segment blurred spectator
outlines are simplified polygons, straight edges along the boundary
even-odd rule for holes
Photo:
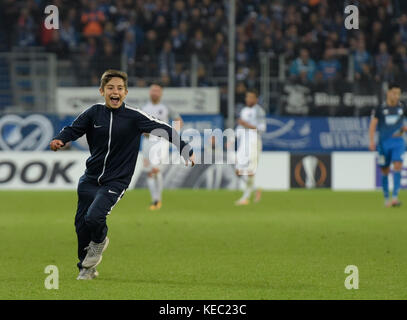
[[[399,34],[400,32],[402,42],[405,44],[407,43],[407,14],[402,14],[398,22],[399,24]]]
[[[373,53],[377,53],[379,49],[379,44],[384,41],[385,41],[385,35],[383,34],[382,25],[379,21],[374,21],[372,27],[372,31],[368,38],[368,48],[369,52]]]
[[[185,69],[184,64],[181,62],[177,62],[175,65],[175,69],[173,74],[171,76],[171,82],[173,86],[178,87],[185,87],[189,86],[189,74]]]
[[[246,50],[245,43],[241,41],[239,42],[238,43],[236,49],[236,62],[237,66],[247,66],[249,63],[249,58],[248,54]]]
[[[285,57],[286,65],[288,66],[293,62],[296,57],[295,46],[293,42],[291,41],[287,41],[283,44],[285,44],[283,51]]]
[[[196,54],[200,62],[206,62],[208,59],[208,53],[209,53],[207,41],[208,40],[204,39],[202,31],[199,28],[195,33],[194,37],[191,40],[188,51],[192,54]]]
[[[112,41],[114,41],[116,37],[117,36],[115,27],[113,23],[109,21],[109,22],[106,23],[103,32],[103,37],[108,39]],[[130,32],[132,31],[130,30],[129,30]]]
[[[125,35],[123,43],[123,48],[122,52],[125,60],[128,65],[128,67],[131,71],[134,68],[136,55],[137,46],[136,44],[135,33],[131,30],[130,30],[125,33]]]
[[[236,112],[236,116],[238,116],[240,112],[240,111],[245,105],[245,97],[247,89],[247,88],[244,82],[240,81],[238,81],[236,87],[236,109],[235,107]]]
[[[175,28],[171,30],[170,39],[173,51],[175,56],[175,60],[178,61],[184,60],[184,57],[187,44],[187,36],[185,33],[181,33],[179,29]]]
[[[97,0],[91,0],[89,3],[89,8],[84,11],[81,16],[81,22],[83,26],[82,32],[84,36],[88,37],[91,36],[100,36],[103,31],[103,25],[106,18],[104,14],[101,10],[97,8]]]
[[[172,85],[170,76],[168,74],[164,73],[162,73],[160,79],[160,83],[161,83],[163,87],[168,87]]]
[[[394,64],[399,67],[400,72],[399,73],[399,81],[403,79],[405,83],[407,79],[407,50],[405,46],[404,45],[400,45],[397,49],[397,53],[395,57]]]
[[[58,59],[63,59],[67,57],[68,53],[68,46],[65,42],[60,39],[60,32],[57,31],[59,30],[53,30],[52,37],[52,41],[48,42],[46,48],[48,52],[50,52],[55,53]]]
[[[75,51],[78,45],[78,36],[74,26],[71,24],[69,20],[63,20],[60,30],[60,35],[61,41],[63,41],[65,45],[69,48],[70,51]]]
[[[267,37],[263,39],[260,51],[261,52],[265,53],[270,58],[275,58],[277,54],[276,53],[273,47],[273,41],[271,37]]]
[[[207,75],[206,70],[203,64],[201,64],[198,66],[197,73],[197,78],[198,76],[197,83],[198,87],[205,87],[209,86],[209,82],[207,78]]]
[[[17,45],[23,47],[32,46],[36,44],[36,24],[28,9],[23,7],[17,21]]]
[[[225,23],[227,18],[226,17],[223,8],[220,6],[218,6],[215,11],[214,16],[209,20],[213,20],[213,22],[215,25],[217,30],[223,32],[223,34],[226,34],[227,32],[228,25]]]
[[[323,81],[334,81],[338,79],[340,75],[341,66],[340,62],[336,59],[332,50],[326,49],[324,55],[323,60],[320,61],[318,65],[318,78]]]
[[[174,8],[171,13],[171,23],[173,28],[176,28],[181,22],[181,21],[189,19],[188,18],[188,14],[186,10],[185,9],[185,2],[182,0],[176,0],[174,4]]]
[[[369,70],[369,75],[370,73],[370,68],[371,58],[370,54],[366,51],[364,39],[359,39],[356,43],[356,50],[353,54],[354,65],[355,71],[355,77],[357,80],[361,78],[363,72],[366,77],[366,71]]]
[[[98,44],[96,38],[92,37],[89,37],[87,41],[84,52],[87,58],[92,59],[96,57],[97,53],[99,50]]]
[[[41,46],[46,51],[56,53],[59,58],[73,61],[75,76],[80,85],[97,84],[98,73],[105,64],[120,67],[122,56],[132,79],[131,74],[146,78],[148,82],[160,77],[172,85],[180,86],[189,85],[191,55],[196,54],[200,63],[204,65],[201,84],[225,87],[224,79],[228,68],[228,1],[202,0],[86,0],[76,1],[56,0],[52,3],[58,6],[61,18],[59,34],[44,28],[43,0],[3,0],[1,13],[3,30],[0,35],[3,50],[11,51],[13,47]],[[273,77],[278,75],[280,70],[280,56],[282,56],[290,78],[306,84],[312,83],[316,75],[318,81],[333,79],[345,80],[352,65],[358,83],[375,79],[380,82],[395,78],[402,82],[407,76],[407,13],[402,1],[378,0],[358,0],[360,12],[360,29],[351,31],[344,28],[344,5],[352,2],[320,0],[272,0],[236,0],[236,79],[246,87],[258,86],[260,74],[260,52],[265,52],[271,60],[271,73]]]
[[[256,37],[258,37],[257,29],[258,27],[257,18],[257,14],[255,11],[251,11],[244,25],[244,31],[248,38],[248,39],[252,39]]]
[[[213,62],[213,70],[214,68],[213,74],[216,76],[225,76],[227,75],[228,55],[224,37],[222,33],[218,32],[215,37],[215,42],[211,49],[211,58]]]
[[[245,66],[239,66],[236,72],[236,80],[244,82],[247,78],[249,73],[249,67]]]
[[[95,59],[97,75],[101,76],[105,70],[110,69],[115,69],[120,70],[121,68],[121,61],[120,56],[116,55],[114,51],[114,47],[112,43],[108,40],[106,40],[103,46],[103,52],[102,56],[97,59]]]
[[[173,52],[172,51],[172,46],[170,41],[166,40],[163,45],[163,48],[160,54],[159,59],[159,66],[160,74],[173,74],[175,70],[175,56]]]
[[[379,46],[379,52],[375,57],[376,78],[379,81],[380,78],[383,78],[386,69],[388,69],[388,65],[390,60],[391,60],[391,56],[389,54],[387,49],[387,45],[385,42],[381,42]]]
[[[203,25],[201,21],[201,17],[200,10],[197,8],[193,8],[191,12],[191,14],[188,20],[189,28],[189,36],[191,37],[196,34],[197,31],[202,29],[204,25]]]
[[[379,76],[379,78],[378,80],[384,81],[389,83],[394,82],[399,79],[398,74],[399,74],[399,70],[393,62],[393,58],[390,56],[382,72]]]
[[[157,41],[160,47],[163,44],[164,40],[168,37],[169,29],[166,18],[162,15],[159,15],[156,20],[153,27],[157,35]]]
[[[255,68],[250,68],[249,71],[248,75],[245,82],[248,89],[257,89],[258,87],[258,76],[257,72]]]
[[[142,49],[142,59],[145,64],[144,67],[144,73],[156,76],[158,73],[158,55],[159,45],[157,39],[157,33],[153,30],[149,30],[146,34],[146,38],[143,44]]]
[[[314,77],[316,70],[316,65],[314,61],[309,57],[309,53],[307,49],[301,49],[299,57],[292,62],[290,68],[289,72],[291,80],[295,81],[299,81],[303,83],[310,82],[314,81]]]

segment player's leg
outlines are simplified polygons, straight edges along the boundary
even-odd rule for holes
[[[122,197],[125,191],[125,187],[117,185],[112,184],[105,186],[101,186],[97,192],[94,200],[90,206],[85,217],[85,222],[91,234],[91,241],[87,249],[87,253],[85,258],[82,262],[82,266],[88,268],[94,267],[99,264],[102,258],[102,252],[107,248],[109,241],[107,236],[108,228],[106,222],[106,218],[116,204]]]
[[[393,163],[393,170],[394,168],[393,175],[393,186],[392,199],[392,203],[391,201],[392,206],[399,206],[402,204],[401,203],[398,199],[399,189],[400,191],[401,178],[402,162],[400,161],[396,161],[394,162]]]
[[[148,157],[144,157],[144,161],[143,162],[144,166],[144,170],[148,171],[147,172],[147,180],[146,178],[147,185],[149,190],[152,203],[153,203],[154,196],[156,187],[155,186],[155,180],[153,176],[152,168],[150,160]]]
[[[155,207],[154,202],[156,186],[155,183],[155,178],[154,176],[152,163],[154,155],[154,150],[152,150],[154,143],[148,138],[143,138],[143,166],[145,171],[147,171],[147,177],[146,182],[150,193],[151,201],[150,209],[154,209]]]
[[[156,194],[157,198],[156,207],[158,209],[160,209],[162,205],[162,200],[163,182],[163,178],[162,173],[160,169],[159,168],[155,176],[156,182]]]
[[[259,150],[261,150],[261,140],[257,138],[257,136],[248,137],[250,138],[246,140],[247,144],[245,147],[246,148],[245,152],[245,156],[242,158],[247,158],[247,162],[244,166],[244,170],[241,172],[246,176],[245,181],[245,185],[243,194],[241,199],[236,204],[245,204],[250,202],[250,198],[252,193],[255,188],[254,186],[255,180],[255,174],[257,170]]]
[[[90,206],[94,200],[99,186],[86,178],[86,176],[82,176],[79,180],[78,186],[77,190],[78,198],[77,210],[75,218],[75,227],[77,235],[78,246],[78,250],[77,252],[79,261],[77,265],[79,269],[82,269],[82,265],[81,263],[85,257],[87,252],[85,249],[89,244],[91,240],[91,233],[85,222],[85,216]]]
[[[154,205],[154,204],[156,196],[156,184],[155,173],[154,173],[152,168],[150,166],[150,169],[147,175],[147,184],[150,192],[151,204],[150,209],[152,205],[153,207]]]
[[[236,169],[236,171],[235,171],[241,185],[243,185],[243,193],[242,197],[235,202],[236,205],[245,205],[249,204],[249,200],[247,196],[247,189],[250,188],[248,184],[249,184],[249,176],[245,173],[243,169]]]
[[[162,205],[162,201],[163,181],[162,168],[163,164],[168,164],[169,162],[169,146],[168,142],[162,139],[159,143],[158,153],[157,156],[158,160],[156,165],[154,166],[156,170],[155,178],[156,180],[156,197],[157,195],[156,209],[160,209]]]
[[[161,192],[160,188],[162,188],[160,185],[160,181],[162,184],[162,177],[160,173],[160,170],[156,167],[154,165],[148,175],[148,182],[150,190],[151,196],[151,200],[152,202],[150,206],[150,210],[155,210],[160,208],[161,206]]]
[[[257,170],[257,166],[258,166],[259,159],[262,149],[262,141],[260,137],[258,139],[258,144],[256,157],[255,162],[256,160],[256,166],[255,170]],[[258,202],[261,200],[261,196],[262,192],[261,188],[259,188],[255,187],[256,192],[255,193],[255,197],[254,202]],[[254,185],[255,183],[255,176],[253,177],[254,181]]]
[[[236,162],[235,171],[240,183],[243,187],[243,194],[241,198],[234,203],[237,205],[246,205],[250,203],[249,198],[252,191],[253,181],[249,176],[253,174],[249,171],[252,163],[251,154],[251,149],[250,140],[244,135],[238,139],[238,146],[236,154]]]
[[[392,197],[392,206],[400,206],[401,202],[398,200],[398,196],[400,188],[401,182],[401,173],[403,162],[403,158],[405,150],[404,140],[401,140],[396,142],[392,149],[392,153],[393,171],[393,181],[394,181]]]
[[[155,210],[161,208],[162,177],[160,172],[161,156],[161,151],[162,145],[161,141],[154,141],[150,143],[148,154],[149,168],[150,170],[148,174],[147,183],[149,187],[151,196],[151,200],[152,202],[150,206],[150,210]]]
[[[245,201],[250,202],[250,198],[254,188],[254,175],[252,174],[248,174],[247,176],[246,185],[241,200]]]
[[[378,147],[378,151],[379,155],[378,160],[378,165],[380,166],[381,170],[382,177],[381,178],[383,194],[385,201],[385,206],[387,207],[391,206],[391,203],[389,195],[389,178],[391,159],[391,152],[381,144],[379,144]]]
[[[385,201],[385,206],[389,207],[391,204],[389,196],[389,179],[390,167],[381,167],[381,172],[382,176],[381,181],[382,179],[382,186],[383,194]]]

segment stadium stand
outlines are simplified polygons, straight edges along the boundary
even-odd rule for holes
[[[130,85],[147,85],[153,81],[160,80],[168,86],[220,86],[225,93],[227,82],[227,23],[228,1],[200,0],[113,0],[54,1],[59,10],[61,24],[59,32],[43,28],[44,9],[48,2],[41,0],[4,0],[1,12],[1,51],[9,52],[17,48],[27,50],[31,48],[57,55],[58,86],[96,86],[101,73],[107,66],[126,70],[130,77]],[[238,0],[236,19],[236,80],[247,88],[260,88],[264,56],[268,58],[270,82],[270,100],[263,103],[270,114],[284,114],[287,110],[281,107],[280,95],[286,83],[294,83],[312,88],[326,88],[327,92],[346,82],[351,84],[356,92],[376,90],[382,82],[393,81],[405,82],[407,71],[407,25],[406,2],[397,0],[363,0],[357,1],[360,12],[360,30],[346,30],[344,26],[344,6],[353,1],[301,0]],[[1,84],[0,105],[6,106],[10,101],[5,84]],[[226,115],[226,94],[222,94],[222,113]],[[5,71],[1,79],[2,83],[9,82]],[[363,110],[351,110],[352,115],[363,114]],[[346,113],[334,111],[329,115],[346,115]],[[20,82],[22,86],[29,86],[29,82]]]

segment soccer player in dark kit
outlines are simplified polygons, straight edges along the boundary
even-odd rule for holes
[[[181,140],[176,130],[166,123],[155,118],[138,109],[128,106],[124,101],[128,92],[127,87],[127,73],[115,70],[108,70],[102,75],[99,92],[105,99],[105,104],[96,104],[87,109],[76,118],[71,125],[63,128],[50,143],[50,147],[54,152],[64,146],[67,142],[76,140],[85,133],[91,154],[86,163],[86,171],[79,181],[77,192],[78,196],[78,204],[75,219],[75,225],[78,242],[79,273],[78,280],[86,280],[95,278],[98,274],[95,267],[102,261],[102,252],[107,248],[109,241],[107,234],[108,228],[106,222],[106,217],[111,211],[115,205],[123,196],[131,180],[135,167],[138,154],[141,134],[146,133],[161,136],[176,145],[187,164],[194,165],[194,155],[190,145]]]

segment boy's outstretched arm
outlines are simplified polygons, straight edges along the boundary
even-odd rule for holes
[[[162,137],[175,145],[186,162],[187,166],[190,160],[192,167],[195,163],[195,158],[192,147],[189,144],[182,140],[176,129],[172,127],[168,124],[163,121],[157,119],[153,117],[142,111],[136,110],[140,112],[139,113],[137,119],[139,129],[142,133],[146,133],[154,135],[160,137]]]
[[[63,147],[67,142],[76,140],[84,134],[85,134],[89,125],[91,119],[90,114],[90,108],[89,108],[78,116],[72,123],[71,125],[63,128],[53,139],[50,143],[51,150],[56,151]]]

